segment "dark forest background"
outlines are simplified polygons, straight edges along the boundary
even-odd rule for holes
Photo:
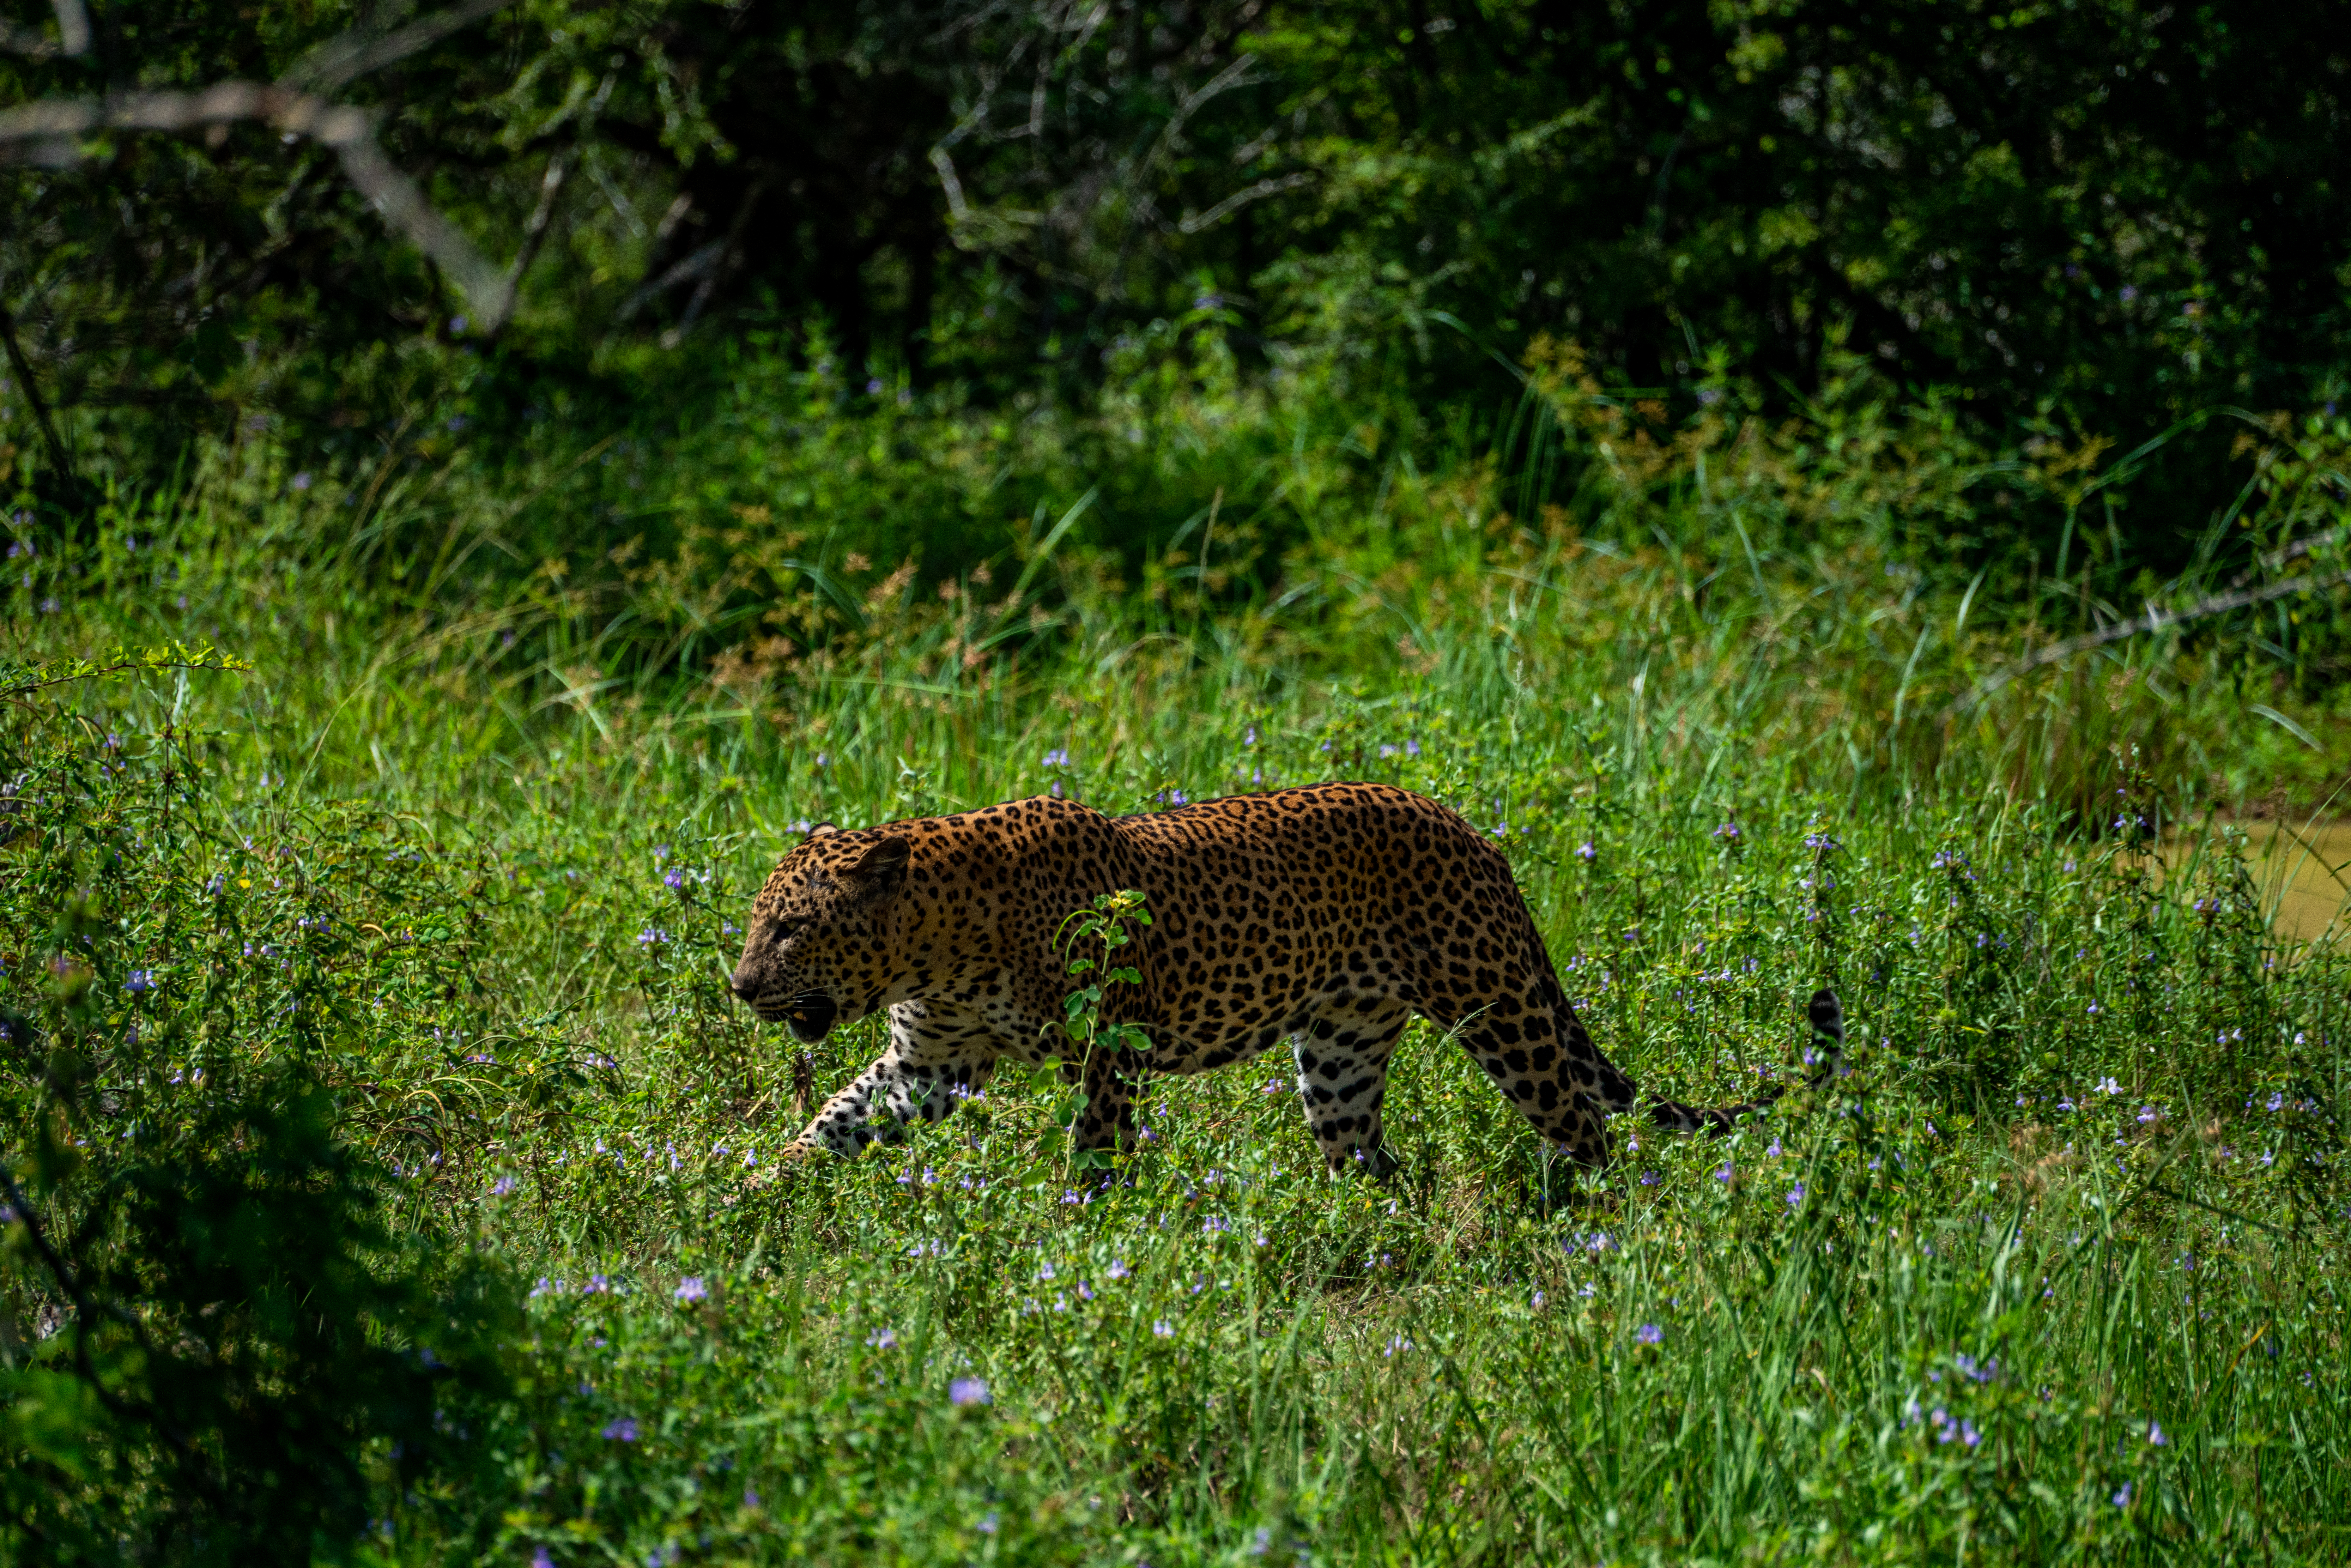
[[[266,3],[36,7],[13,0],[0,95],[0,278],[15,481],[57,507],[185,468],[196,445],[266,433],[299,465],[360,470],[398,448],[496,470],[559,462],[615,436],[640,487],[776,488],[700,441],[751,402],[791,408],[763,458],[820,423],[885,416],[914,463],[951,443],[920,420],[1094,421],[1109,391],[1160,410],[1178,384],[1315,409],[1323,431],[1440,464],[1503,442],[1529,357],[1557,345],[1663,434],[1716,406],[1769,422],[1802,416],[1858,372],[1994,466],[2046,450],[2141,455],[2100,528],[2137,566],[2172,571],[2196,555],[2247,477],[2228,460],[2244,420],[2329,415],[2345,391],[2351,246],[2345,113],[2351,38],[2331,5],[1842,3],[1300,4],[1286,0],[806,0],[799,5],[477,0],[453,8]],[[1079,439],[1055,460],[1113,494],[1087,528],[1162,536],[1236,476],[1154,503],[1155,478],[1105,479],[1117,448]],[[930,519],[906,478],[875,542],[956,556],[971,510]],[[2072,513],[2053,505],[1955,539],[1961,550],[2054,549]],[[577,536],[629,509],[597,504],[548,524]]]

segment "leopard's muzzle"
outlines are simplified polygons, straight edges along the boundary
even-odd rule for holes
[[[786,1006],[783,1015],[793,1035],[803,1042],[813,1043],[821,1040],[832,1028],[840,1010],[837,1003],[824,993],[810,991],[795,996]]]

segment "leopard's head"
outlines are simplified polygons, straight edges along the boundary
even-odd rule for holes
[[[741,958],[731,977],[731,988],[764,1022],[788,1021],[795,1036],[807,1042],[820,1040],[838,1020],[862,1018],[879,1006],[895,977],[890,913],[906,881],[912,841],[882,829],[843,832],[823,825],[779,862],[755,903]]]

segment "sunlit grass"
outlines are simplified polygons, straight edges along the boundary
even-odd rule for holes
[[[804,685],[785,716],[712,685],[571,682],[501,665],[497,619],[404,628],[366,617],[364,584],[231,551],[193,610],[152,584],[17,619],[58,645],[197,630],[255,659],[256,673],[86,688],[75,717],[19,715],[10,743],[57,779],[57,836],[16,848],[2,904],[12,1006],[49,1007],[32,977],[79,907],[111,1044],[96,1082],[167,1108],[193,1075],[303,1053],[339,1092],[344,1134],[379,1163],[400,1226],[480,1247],[528,1291],[510,1393],[444,1409],[475,1461],[410,1492],[384,1481],[365,1552],[389,1561],[1247,1562],[2339,1560],[2351,1503],[2343,1307],[2342,962],[2283,941],[2225,839],[2185,878],[2152,874],[2178,781],[2106,757],[2097,820],[2026,788],[2001,735],[1934,761],[1871,752],[1865,705],[1838,718],[1836,635],[1771,662],[1625,619],[1606,648],[1539,643],[1534,619],[1426,628],[1413,653],[1346,679],[1211,635],[1156,653],[1111,602],[1017,672],[940,660],[951,617]],[[1801,1070],[1797,1001],[1833,983],[1855,1019],[1855,1074],[1716,1143],[1619,1124],[1613,1168],[1581,1182],[1561,1172],[1453,1043],[1418,1025],[1402,1047],[1389,1107],[1402,1172],[1386,1185],[1329,1178],[1269,1063],[1153,1088],[1144,1149],[1112,1173],[1073,1168],[1047,1134],[1059,1090],[1007,1076],[947,1124],[861,1161],[779,1170],[803,1069],[819,1099],[880,1049],[873,1020],[809,1051],[751,1023],[723,988],[747,899],[798,821],[874,821],[1054,787],[1113,810],[1332,777],[1386,779],[1445,799],[1510,853],[1569,990],[1607,1053],[1654,1090],[1713,1102]]]

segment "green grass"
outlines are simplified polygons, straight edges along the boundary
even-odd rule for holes
[[[2237,716],[2246,686],[2227,646],[2055,678],[1916,746],[1886,733],[1924,626],[1956,629],[1951,600],[1912,595],[1870,550],[1721,571],[1693,595],[1686,555],[1428,548],[1411,580],[1325,581],[1315,602],[1198,612],[1070,570],[1034,634],[986,643],[1030,606],[875,594],[870,630],[763,685],[595,670],[597,623],[521,593],[392,615],[371,575],[225,505],[124,525],[6,589],[26,655],[204,636],[255,668],[80,681],[8,706],[0,754],[22,800],[0,867],[7,1156],[49,1228],[93,1268],[125,1246],[109,1195],[131,1175],[245,1157],[209,1105],[265,1106],[286,1073],[326,1085],[382,1231],[353,1255],[446,1302],[470,1257],[512,1282],[475,1320],[437,1305],[367,1307],[366,1337],[433,1368],[433,1448],[347,1423],[365,1503],[319,1512],[312,1553],[381,1562],[1242,1563],[2339,1561],[2351,1547],[2351,1390],[2345,1387],[2344,959],[2275,939],[2223,833],[2187,877],[2155,883],[2149,845],[2284,733]],[[807,1053],[732,1006],[722,983],[749,896],[799,820],[861,823],[1061,788],[1106,810],[1332,777],[1392,779],[1501,832],[1567,986],[1605,1051],[1651,1089],[1711,1102],[1799,1067],[1798,1003],[1830,982],[1856,1022],[1856,1075],[1717,1143],[1620,1127],[1607,1176],[1571,1185],[1458,1050],[1421,1026],[1401,1048],[1389,1121],[1405,1169],[1388,1185],[1328,1178],[1268,1064],[1154,1088],[1146,1148],[1106,1179],[1051,1152],[1058,1090],[1001,1080],[978,1106],[866,1160],[777,1171],[803,1067],[819,1098],[880,1049],[872,1019]],[[75,1393],[76,1308],[16,1224],[5,1273],[9,1549],[23,1559],[202,1560],[229,1538],[177,1493],[164,1438]],[[177,1297],[131,1260],[110,1277],[165,1360],[223,1303]],[[126,1399],[156,1375],[114,1319],[98,1375]],[[263,1378],[241,1411],[298,1408],[302,1387]],[[1936,710],[1972,667],[1937,664]]]

